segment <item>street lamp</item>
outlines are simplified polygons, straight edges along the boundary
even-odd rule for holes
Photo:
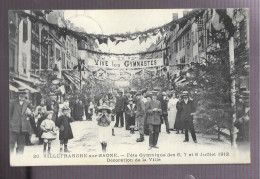
[[[57,64],[55,64],[55,65],[52,72],[53,72],[53,75],[57,77],[59,73],[59,70]]]

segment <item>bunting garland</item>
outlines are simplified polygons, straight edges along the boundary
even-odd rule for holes
[[[141,52],[135,53],[113,53],[101,52],[88,49],[79,48],[79,50],[84,50],[90,53],[99,55],[114,56],[129,56],[142,55],[155,53],[167,50],[170,47],[166,47],[166,48],[154,50],[152,51]]]
[[[145,42],[150,36],[154,36],[158,34],[160,31],[161,35],[164,35],[166,31],[171,30],[171,31],[175,29],[175,28],[178,23],[181,27],[185,25],[188,21],[188,20],[201,14],[206,10],[204,9],[197,9],[190,12],[185,16],[179,19],[174,20],[160,27],[153,28],[146,30],[142,32],[138,32],[122,34],[114,34],[108,35],[98,34],[94,34],[83,32],[77,32],[67,28],[68,27],[60,27],[56,24],[53,24],[46,21],[43,17],[35,16],[31,14],[29,14],[23,11],[16,11],[20,17],[28,17],[32,22],[39,23],[46,25],[55,30],[59,31],[59,34],[63,36],[70,35],[74,36],[76,39],[81,40],[88,41],[86,40],[91,39],[98,40],[99,44],[104,44],[102,43],[108,44],[108,39],[110,39],[112,43],[119,44],[120,42],[124,42],[128,40],[136,40],[138,37],[140,43]]]

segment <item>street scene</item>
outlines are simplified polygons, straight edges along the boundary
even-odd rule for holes
[[[71,165],[181,164],[250,163],[250,130],[249,47],[249,9],[222,9],[112,10],[10,10],[8,15],[9,29],[9,123],[10,161],[12,166]]]

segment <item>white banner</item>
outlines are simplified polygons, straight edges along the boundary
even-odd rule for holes
[[[145,68],[154,67],[163,66],[163,58],[157,58],[155,59],[148,59],[130,60],[108,60],[92,59],[88,59],[85,63],[89,66],[93,66],[103,68]]]

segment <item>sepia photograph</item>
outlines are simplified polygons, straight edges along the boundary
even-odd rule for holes
[[[8,10],[9,42],[9,145],[11,166],[48,166],[71,165],[146,165],[179,164],[250,164],[250,100],[249,21],[249,8],[228,8],[224,9],[206,8],[204,9],[155,9],[89,10]]]

